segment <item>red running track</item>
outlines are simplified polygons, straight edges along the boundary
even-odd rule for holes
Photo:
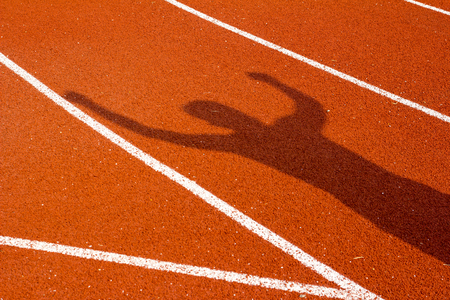
[[[450,297],[450,207],[449,128],[450,124],[357,86],[208,22],[163,1],[94,1],[89,3],[54,1],[1,3],[2,18],[0,52],[60,95],[140,149],[159,160],[347,278],[384,299],[445,299]],[[1,71],[1,236],[51,243],[332,288],[339,287],[240,225],[166,177],[145,165],[76,119],[2,64]],[[222,3],[184,0],[184,4],[242,30],[447,116],[450,112],[449,17],[403,1],[296,2],[292,1],[229,1]],[[0,299],[174,298],[313,299],[317,296],[209,279],[4,245],[0,247],[2,262]],[[447,3],[428,1],[431,5],[450,11]]]

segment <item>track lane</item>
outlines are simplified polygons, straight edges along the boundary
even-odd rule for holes
[[[246,3],[242,5],[237,1],[230,1],[222,5],[196,0],[181,2],[224,22],[307,57],[381,88],[448,115],[449,109],[445,99],[449,99],[448,82],[443,78],[449,78],[450,66],[446,53],[449,46],[448,18],[444,15],[437,15],[433,12],[420,10],[405,1],[366,1],[363,6],[357,1],[334,3],[323,1],[296,3],[289,1]]]
[[[422,8],[431,10],[435,12],[450,16],[450,6],[447,2],[438,0],[436,1],[424,1],[404,0],[412,4],[417,5]]]
[[[10,143],[3,148],[4,165],[1,172],[8,178],[3,185],[4,197],[9,200],[2,204],[2,234],[72,245],[84,248],[110,251],[132,255],[214,268],[242,272],[266,274],[270,278],[276,277],[328,286],[335,286],[288,257],[281,254],[279,250],[270,246],[257,255],[258,250],[269,246],[265,242],[244,230],[234,222],[223,216],[186,191],[155,172],[148,173],[148,168],[123,153],[79,123],[73,123],[67,113],[55,109],[44,97],[24,86],[21,90],[12,89],[10,99],[20,99],[11,102],[21,108],[14,110],[16,115],[6,114],[4,121],[21,120],[31,120],[15,132],[9,133],[16,138],[6,136]],[[3,274],[8,283],[22,272],[21,268]],[[9,284],[2,294],[13,296],[15,284]],[[67,287],[62,279],[54,288],[58,290],[68,288],[73,294],[73,287]],[[80,269],[89,274],[92,270],[92,263],[87,263]],[[70,269],[61,275],[69,282],[72,275]],[[127,273],[114,280],[127,280]],[[249,287],[240,285],[241,291],[245,292]],[[12,80],[16,88],[22,84]],[[259,245],[252,245],[250,240],[254,240]],[[237,237],[244,231],[244,238]],[[37,97],[25,96],[34,93]],[[36,120],[35,114],[43,117]],[[213,280],[211,288],[216,288]],[[251,292],[245,297],[253,297]],[[56,261],[67,260],[61,257]],[[46,285],[37,289],[45,289]]]
[[[127,116],[153,127],[155,125],[153,120],[157,120],[159,127],[167,130],[171,130],[200,133],[204,132],[227,133],[227,129],[209,126],[195,117],[191,117],[180,109],[182,105],[177,98],[173,104],[167,103],[167,95],[171,96],[176,95],[187,103],[199,96],[207,97],[213,91],[212,99],[234,107],[266,122],[273,123],[280,117],[292,113],[294,106],[289,98],[269,86],[262,87],[262,81],[255,87],[255,81],[247,77],[244,71],[253,71],[256,65],[257,71],[268,73],[272,75],[282,74],[276,78],[297,87],[303,92],[310,90],[315,99],[319,99],[327,108],[331,108],[332,113],[327,115],[328,126],[324,130],[330,137],[342,143],[350,137],[350,142],[343,143],[348,148],[358,149],[357,151],[371,157],[371,160],[395,170],[399,173],[404,174],[431,185],[444,192],[446,191],[445,180],[445,172],[440,174],[433,167],[423,164],[434,160],[437,166],[439,162],[445,162],[441,152],[446,148],[445,139],[440,140],[438,130],[435,137],[431,137],[427,144],[423,145],[421,139],[416,137],[409,140],[409,133],[399,141],[391,137],[394,125],[395,132],[403,132],[400,128],[405,127],[404,123],[399,121],[395,124],[390,124],[386,120],[393,120],[388,112],[377,111],[377,116],[370,116],[374,111],[360,112],[360,109],[355,109],[345,117],[345,112],[349,107],[332,106],[334,100],[340,97],[330,97],[334,93],[342,94],[342,91],[334,90],[330,92],[326,91],[329,81],[321,87],[316,81],[320,81],[321,75],[307,68],[303,68],[313,80],[304,79],[293,82],[290,71],[299,72],[299,66],[292,62],[290,67],[275,73],[271,66],[261,67],[264,63],[270,60],[284,62],[285,58],[274,58],[271,53],[264,55],[264,51],[259,50],[263,55],[244,64],[241,56],[231,51],[220,51],[212,55],[212,49],[217,49],[218,42],[223,43],[224,38],[233,46],[237,45],[241,50],[247,47],[252,51],[256,48],[242,45],[238,39],[233,40],[229,35],[223,35],[218,31],[214,31],[217,42],[203,44],[206,49],[198,54],[202,58],[206,57],[210,59],[202,64],[199,58],[195,59],[190,62],[186,62],[187,53],[199,50],[199,47],[182,49],[182,53],[173,55],[176,51],[180,51],[179,45],[186,45],[189,39],[181,39],[169,47],[162,48],[172,55],[162,55],[155,50],[152,54],[156,56],[146,66],[152,66],[152,76],[155,72],[159,77],[151,78],[144,75],[136,77],[136,73],[146,69],[140,66],[130,71],[130,61],[139,62],[142,58],[136,51],[132,52],[127,56],[119,55],[114,56],[114,48],[99,52],[103,54],[101,60],[89,62],[102,68],[89,70],[89,66],[84,64],[79,54],[71,61],[63,62],[68,57],[60,56],[58,61],[64,68],[77,71],[66,74],[60,71],[57,76],[52,72],[58,68],[51,63],[56,56],[48,55],[49,59],[42,59],[42,68],[35,69],[31,60],[28,64],[30,68],[36,72],[41,72],[42,77],[47,77],[50,82],[55,82],[55,86],[61,95],[69,91],[75,91],[86,96],[90,99],[104,105],[113,111],[118,112],[126,111]],[[308,234],[309,229],[326,229],[329,225],[323,224],[325,220],[330,222],[330,216],[324,217],[314,221],[314,217],[307,217],[307,213],[313,213],[317,209],[332,212],[334,215],[333,205],[339,205],[339,202],[315,189],[300,183],[296,180],[264,166],[239,157],[235,155],[190,149],[153,140],[151,145],[146,137],[139,136],[136,132],[131,132],[111,122],[110,125],[123,132],[145,148],[157,152],[162,159],[182,169],[186,175],[191,174],[206,184],[212,190],[217,190],[217,193],[236,200],[248,213],[254,213],[254,202],[242,199],[243,193],[248,200],[257,199],[261,202],[259,210],[264,207],[265,199],[273,199],[276,194],[285,199],[283,195],[296,194],[296,196],[289,196],[292,201],[292,205],[287,205],[283,199],[272,201],[269,206],[259,218],[297,240],[302,239],[292,226],[293,224],[306,225],[305,232],[307,236],[302,244],[308,244],[308,240],[312,242],[310,248],[316,249],[311,251],[321,256],[326,253],[332,257],[339,251],[345,250],[348,255],[355,253],[354,257],[358,257],[356,252],[360,251],[368,241],[361,241],[361,248],[352,250],[344,247],[330,250],[317,249],[318,243],[323,243],[325,248],[330,249],[335,243],[325,240],[330,231],[325,230],[323,234],[314,231],[314,235]],[[300,186],[302,192],[308,191],[307,195],[315,198],[322,198],[324,202],[331,202],[330,206],[325,203],[315,204],[309,200],[309,205],[313,204],[315,208],[306,212],[301,212],[297,206],[300,201],[299,190]],[[393,112],[398,113],[404,113],[407,118],[413,117],[414,122],[420,122],[416,125],[408,123],[409,127],[413,127],[410,132],[426,132],[437,126],[436,123],[421,121],[415,115],[401,109]],[[112,89],[104,84],[98,77],[92,75],[97,74],[103,74],[102,78],[107,84],[126,82],[131,84],[131,94],[137,100],[128,107],[121,99],[128,99],[130,90],[122,92],[120,88]],[[210,80],[202,78],[204,74],[199,74],[189,83],[182,79],[192,73],[192,68],[209,71],[208,75],[212,76],[223,75],[218,79],[220,84],[207,82]],[[139,100],[143,98],[149,99],[151,95],[151,100],[161,98],[161,103],[152,103],[161,106],[165,111],[155,111],[152,106]],[[242,99],[253,99],[253,103],[263,103],[268,107],[246,107],[241,103]],[[350,126],[355,126],[353,131],[347,132],[345,128],[348,128],[348,121],[352,116],[361,118],[364,122],[357,122]],[[372,142],[365,135],[375,132],[387,138],[377,147],[372,147],[378,143],[379,135],[373,137]],[[77,84],[69,88],[62,86],[61,80],[67,84],[80,77],[84,78],[81,85]],[[409,168],[413,166],[411,171],[405,172],[402,167],[392,166],[392,161],[400,161],[404,166]],[[203,84],[202,89],[191,91],[193,98],[184,93],[200,83]],[[144,93],[138,89],[142,86],[149,85],[150,81],[152,94]],[[428,151],[429,157],[411,157],[413,153],[417,153],[421,151]],[[114,61],[123,61],[118,71],[112,70]],[[348,233],[333,233],[334,237],[348,238]],[[406,266],[406,270],[416,270],[412,272],[420,274],[420,268],[416,267]],[[348,246],[353,245],[360,236],[349,238]],[[256,188],[252,178],[258,178],[262,186]],[[411,257],[411,250],[406,247],[402,253]],[[398,251],[401,240],[389,251]],[[385,145],[393,146],[396,151],[386,151]],[[381,120],[386,121],[383,126],[375,127],[376,123]],[[130,75],[140,79],[133,83],[129,79]],[[136,43],[124,48],[124,51],[130,51]],[[334,216],[336,222],[347,213]],[[245,90],[253,89],[258,91],[257,97],[251,92]],[[417,261],[423,261],[420,252],[417,252]],[[92,91],[80,91],[80,86],[84,86]],[[360,276],[362,281],[364,275],[356,275],[358,268],[354,268],[354,276]],[[152,113],[140,114],[146,110],[141,108],[145,106],[149,107],[147,111]],[[405,273],[394,276],[399,276],[404,284]],[[392,266],[398,266],[399,261],[391,260]],[[366,96],[361,91],[362,99],[361,103],[365,103]],[[100,83],[102,91],[96,90],[96,83]],[[366,230],[370,231],[374,229],[366,223]],[[166,69],[159,69],[155,66],[163,66],[168,64]],[[370,124],[361,127],[358,125],[368,121]],[[99,35],[95,37],[101,42],[105,40]],[[240,175],[234,170],[240,165]],[[278,207],[282,207],[282,211],[274,215],[272,211],[281,211]],[[178,111],[176,119],[172,116],[174,111]],[[271,186],[275,184],[274,189],[268,189],[264,186]],[[218,73],[213,67],[223,68]],[[342,270],[348,270],[348,265],[343,265]],[[166,74],[175,73],[179,74],[169,76],[169,81]],[[360,150],[361,145],[369,148],[365,150]],[[177,153],[177,155],[166,155],[162,153]],[[302,216],[308,219],[304,222],[300,221]],[[122,38],[117,36],[117,46]],[[383,128],[380,133],[373,128]],[[355,138],[355,134],[364,137],[360,139]],[[445,130],[443,129],[441,137],[445,137]],[[342,122],[342,130],[339,129],[339,122]],[[332,261],[332,264],[339,265],[338,261]],[[389,261],[387,266],[383,270],[389,270]],[[223,57],[228,57],[225,65]],[[183,67],[171,68],[179,64]],[[418,174],[416,170],[421,170],[423,174]],[[238,183],[232,183],[234,179],[238,179]],[[176,89],[183,85],[187,85],[179,90]],[[220,174],[221,176],[214,175],[211,179],[211,174]],[[92,78],[96,78],[97,82],[92,82]],[[404,145],[413,145],[410,149]],[[365,220],[360,220],[361,224],[365,224]],[[265,178],[269,173],[272,178]],[[366,264],[367,272],[371,269]],[[218,164],[211,168],[213,162]],[[331,224],[330,229],[336,230]],[[286,212],[296,211],[296,214]],[[233,161],[233,165],[230,165],[229,161]],[[304,205],[303,210],[309,206]],[[355,225],[349,224],[347,228]],[[415,282],[411,277],[410,282]],[[160,82],[159,86],[154,82]],[[102,60],[106,57],[111,59]],[[410,288],[414,289],[413,283]],[[229,67],[237,65],[240,67]],[[238,71],[240,75],[235,76]],[[158,118],[154,116],[159,113]],[[233,86],[234,90],[228,87]],[[76,47],[76,42],[72,45]],[[175,59],[175,63],[170,61]],[[309,198],[305,196],[305,201]],[[356,221],[346,221],[352,223]],[[436,278],[437,283],[440,278]],[[378,266],[379,262],[374,264]]]
[[[30,299],[55,297],[60,298],[82,299],[91,298],[107,298],[124,299],[129,298],[144,299],[151,297],[189,299],[209,299],[218,295],[228,298],[235,298],[252,299],[256,298],[289,299],[298,299],[298,294],[281,292],[271,289],[265,289],[249,287],[242,289],[242,284],[224,284],[219,281],[180,275],[168,272],[152,271],[141,268],[82,259],[76,259],[65,256],[53,254],[47,254],[39,251],[35,252],[11,247],[2,247],[2,253],[9,258],[3,262],[5,272],[4,277],[8,276],[8,284],[1,292],[10,299],[17,299],[26,298]],[[312,296],[307,297],[313,299],[325,299]]]

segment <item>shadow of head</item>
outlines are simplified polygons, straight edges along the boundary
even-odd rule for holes
[[[241,131],[252,128],[263,126],[261,122],[235,109],[219,103],[208,101],[197,100],[189,103],[184,106],[184,111],[192,116],[206,121],[212,125],[227,128],[236,131]]]

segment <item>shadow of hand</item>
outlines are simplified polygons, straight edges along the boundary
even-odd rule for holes
[[[295,103],[296,110],[292,115],[279,119],[273,126],[266,126],[261,122],[235,109],[215,102],[198,100],[191,102],[184,107],[184,111],[192,116],[207,121],[212,125],[232,129],[234,133],[227,135],[203,134],[184,134],[145,126],[125,116],[113,112],[74,92],[69,92],[64,96],[68,101],[82,105],[104,118],[130,130],[149,138],[154,138],[189,147],[234,153],[262,163],[310,184],[331,194],[343,203],[387,232],[396,236],[446,263],[450,263],[450,196],[442,193],[422,184],[395,175],[324,137],[321,132],[326,119],[325,114],[319,102],[265,74],[257,73],[248,73],[251,79],[263,82],[282,92]]]

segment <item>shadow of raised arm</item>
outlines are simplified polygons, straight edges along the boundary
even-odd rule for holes
[[[63,97],[70,102],[79,104],[89,109],[107,120],[117,124],[124,128],[149,138],[154,138],[185,146],[203,149],[222,151],[229,151],[229,146],[232,142],[233,137],[229,135],[201,134],[185,134],[146,126],[128,117],[114,112],[99,105],[83,95],[70,91],[65,93]],[[194,102],[185,107],[188,112],[201,118],[202,116],[206,118],[207,111],[214,107],[208,106],[208,103],[204,104],[200,102]],[[220,123],[220,120],[214,120],[210,120]]]
[[[266,74],[248,73],[249,78],[265,83],[278,90],[295,104],[294,114],[279,119],[272,125],[266,125],[258,120],[230,107],[210,101],[193,101],[183,107],[184,111],[190,115],[208,122],[212,125],[233,130],[229,135],[205,134],[184,134],[145,126],[125,116],[115,113],[74,92],[69,92],[64,96],[68,101],[80,104],[104,118],[141,135],[189,147],[233,153],[258,162],[303,181],[330,194],[347,206],[370,221],[381,229],[400,238],[414,246],[446,263],[450,263],[450,196],[418,182],[393,174],[355,153],[330,140],[321,133],[326,120],[324,111],[319,102],[312,98]]]

